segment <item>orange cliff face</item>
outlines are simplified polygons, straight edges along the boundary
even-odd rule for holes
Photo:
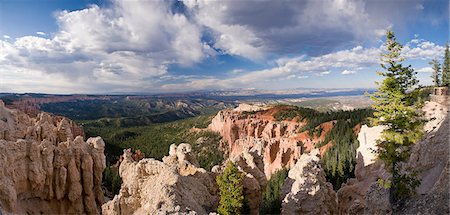
[[[218,132],[223,138],[221,145],[222,149],[228,154],[230,158],[234,158],[243,152],[245,148],[249,149],[261,147],[264,165],[264,173],[268,179],[276,171],[286,167],[292,168],[302,153],[310,151],[315,148],[316,143],[323,141],[328,132],[332,129],[334,122],[332,121],[321,124],[322,132],[320,136],[315,135],[311,137],[308,131],[300,132],[301,128],[307,123],[304,121],[298,122],[298,117],[291,120],[278,121],[272,116],[280,111],[290,109],[290,106],[281,106],[265,109],[261,108],[256,112],[253,105],[252,112],[248,112],[244,109],[239,107],[233,110],[225,110],[221,111],[213,118],[211,123],[208,127],[211,131]],[[328,143],[321,151],[321,155],[330,147],[332,143]]]

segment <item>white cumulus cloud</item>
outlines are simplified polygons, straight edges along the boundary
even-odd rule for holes
[[[79,86],[67,91],[62,88],[51,88],[46,81],[51,79],[42,78],[31,79],[22,87],[10,87],[16,90],[28,88],[29,91],[37,91],[33,86],[40,85],[49,86],[47,90],[40,92],[105,92],[126,90],[127,91],[146,91],[158,88],[155,84],[159,76],[166,74],[170,65],[176,64],[183,67],[190,66],[201,61],[206,57],[214,55],[215,51],[205,43],[201,41],[201,29],[196,23],[191,21],[183,14],[171,12],[171,2],[161,1],[134,1],[118,0],[112,2],[111,7],[103,8],[93,5],[85,9],[73,11],[62,11],[55,15],[60,29],[50,38],[43,38],[46,34],[42,32],[37,32],[37,36],[27,36],[18,38],[14,41],[0,40],[0,71],[3,78],[8,71],[11,79],[14,75],[18,81],[30,76],[21,76],[25,72],[39,73],[39,77],[48,77],[59,76],[59,82],[66,86]],[[91,87],[85,86],[98,86],[95,90]]]
[[[357,72],[353,70],[345,70],[341,72],[341,74],[346,75],[356,74]]]
[[[233,1],[186,0],[182,2],[168,1],[141,1],[113,0],[109,6],[101,7],[93,5],[81,10],[57,12],[55,16],[58,27],[52,35],[42,32],[13,39],[6,35],[0,40],[0,88],[18,92],[80,93],[93,92],[146,92],[216,88],[249,87],[264,87],[276,81],[325,75],[333,71],[358,71],[378,64],[381,50],[377,42],[387,26],[394,24],[392,17],[412,16],[411,10],[417,11],[414,5],[421,4],[422,0],[400,1],[363,1],[341,0],[319,1],[314,0],[276,1]],[[253,60],[261,69],[241,69],[218,74],[213,71],[205,75],[177,75],[170,68],[191,68],[209,57],[226,54]],[[403,56],[409,59],[426,60],[442,56],[443,47],[426,40],[415,38],[405,45]],[[181,12],[176,10],[175,3],[179,4]],[[362,42],[367,42],[367,47],[361,47]]]
[[[201,78],[175,84],[163,85],[164,88],[171,89],[198,89],[213,88],[258,87],[266,87],[268,83],[274,84],[274,80],[290,80],[296,77],[300,77],[305,78],[314,75],[319,77],[331,74],[332,69],[342,71],[341,74],[346,75],[354,74],[358,71],[367,70],[374,72],[380,63],[380,55],[384,49],[383,45],[378,47],[366,48],[359,46],[349,49],[334,52],[320,56],[314,57],[308,57],[304,55],[288,58],[285,57],[275,60],[276,65],[270,68],[238,73],[232,73],[234,76],[224,79],[213,78],[209,77],[202,80]],[[410,42],[404,47],[403,54],[409,60],[420,60],[439,57],[442,56],[444,47],[432,43],[422,39],[419,43],[414,43]],[[427,70],[429,68],[422,68],[417,71]],[[408,62],[403,63],[408,64]]]
[[[423,73],[429,73],[433,72],[433,69],[430,67],[425,67],[417,69],[415,71]]]

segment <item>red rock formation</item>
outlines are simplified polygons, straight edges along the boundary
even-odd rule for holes
[[[327,133],[331,130],[334,122],[327,122],[319,125],[323,130],[320,136],[310,136],[307,131],[303,132],[299,132],[300,128],[305,125],[304,121],[300,122],[295,118],[291,120],[277,121],[272,116],[279,111],[289,109],[289,106],[282,106],[259,111],[255,113],[248,114],[241,109],[229,110],[225,110],[221,111],[213,118],[211,124],[207,127],[211,130],[220,133],[224,140],[221,145],[224,151],[228,153],[231,159],[237,156],[246,148],[250,149],[256,147],[256,143],[261,143],[263,149],[264,173],[268,179],[276,171],[285,167],[291,168],[303,152],[310,151],[315,148],[315,144],[324,140]]]

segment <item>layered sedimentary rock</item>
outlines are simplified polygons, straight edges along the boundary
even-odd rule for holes
[[[298,122],[297,118],[290,120],[280,121],[276,121],[273,116],[276,112],[291,108],[289,107],[260,108],[242,105],[236,109],[220,111],[213,119],[208,129],[219,133],[223,137],[222,148],[232,158],[240,155],[246,148],[251,149],[254,147],[258,147],[262,149],[262,153],[264,168],[264,172],[267,178],[280,169],[293,167],[297,160],[303,152],[308,152],[315,148],[315,144],[324,140],[327,133],[331,130],[333,122],[327,122],[320,125],[323,131],[319,137],[315,135],[311,137],[307,132],[298,132],[305,122]],[[332,144],[327,144],[322,151],[324,152]],[[249,111],[257,111],[259,112],[246,113]]]
[[[326,182],[325,174],[320,165],[319,150],[315,149],[309,153],[303,154],[292,169],[289,171],[288,176],[282,188],[283,197],[282,206],[282,214],[337,214],[337,200],[336,195],[330,183]]]
[[[187,144],[180,144],[179,146],[173,145],[170,147],[169,156],[163,157],[163,162],[153,159],[147,158],[137,161],[132,158],[130,150],[124,151],[123,160],[119,167],[119,174],[122,179],[123,183],[119,193],[113,199],[102,206],[102,210],[103,214],[127,214],[169,214],[173,213],[190,214],[206,214],[217,209],[218,201],[218,190],[215,180],[215,174],[206,171],[198,166],[197,162],[191,153],[191,147]]]
[[[85,142],[82,136],[76,136],[83,131],[71,121],[65,118],[52,116],[46,113],[39,113],[37,118],[33,118],[20,111],[8,109],[0,100],[0,210],[6,213],[33,214],[65,214],[69,213],[78,214],[99,214],[101,205],[103,201],[103,194],[101,186],[102,174],[105,167],[104,142],[100,137],[90,138]]]

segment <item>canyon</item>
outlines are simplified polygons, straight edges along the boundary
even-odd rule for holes
[[[218,187],[215,180],[229,160],[233,162],[244,175],[243,186],[250,214],[259,214],[263,193],[271,177],[282,168],[290,171],[281,189],[281,214],[391,214],[395,211],[407,214],[424,214],[449,213],[448,203],[449,197],[449,156],[448,145],[449,118],[447,106],[434,102],[426,102],[423,109],[428,120],[425,126],[426,134],[423,140],[415,144],[412,149],[412,156],[406,164],[412,172],[417,170],[421,185],[417,188],[418,195],[408,200],[403,207],[390,206],[388,190],[379,186],[378,180],[390,178],[374,150],[383,127],[354,126],[353,131],[359,140],[354,177],[349,179],[336,191],[327,179],[321,159],[325,153],[333,147],[332,141],[320,147],[315,146],[324,141],[336,122],[330,121],[319,124],[315,129],[320,128],[320,134],[301,130],[307,122],[296,117],[280,120],[273,116],[278,112],[291,110],[289,106],[258,106],[241,104],[238,108],[218,111],[207,128],[194,130],[205,130],[219,133],[223,137],[219,146],[227,156],[227,160],[208,171],[201,168],[189,144],[171,144],[167,155],[161,160],[133,155],[130,150],[125,150],[118,166],[119,174],[123,181],[119,193],[111,199],[104,198],[102,187],[102,174],[105,167],[104,141],[99,137],[85,139],[83,129],[67,118],[40,112],[33,117],[21,111],[8,108],[0,101],[0,210],[2,214],[48,214],[53,213],[100,214],[202,214],[215,213],[219,202]]]

